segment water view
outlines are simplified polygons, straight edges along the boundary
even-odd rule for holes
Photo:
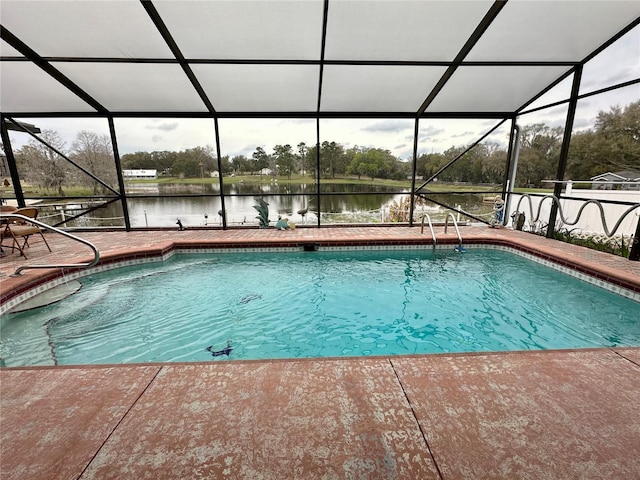
[[[319,211],[321,224],[403,222],[408,220],[410,189],[393,186],[362,184],[321,184],[319,210],[316,185],[307,183],[279,183],[275,180],[261,183],[237,183],[224,185],[224,209],[228,226],[258,226],[255,197],[260,196],[269,204],[269,219],[273,225],[281,215],[296,224],[317,224]],[[141,182],[127,184],[129,214],[132,227],[173,227],[179,219],[184,226],[222,226],[222,206],[219,183],[165,183]],[[489,218],[493,211],[493,203],[486,200],[492,195],[474,194],[429,194],[430,198],[439,203],[460,207],[464,211]],[[77,226],[122,225],[124,220],[120,202],[114,202],[67,224]],[[68,218],[86,209],[87,205],[70,201],[64,207],[59,204],[49,208],[41,207],[43,218],[49,218],[49,223]],[[443,221],[449,210],[433,202],[424,202],[416,207],[414,218],[419,218],[423,212],[429,214],[434,221]]]

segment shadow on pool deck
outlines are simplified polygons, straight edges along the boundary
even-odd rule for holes
[[[640,348],[358,358],[67,367],[0,369],[0,476],[4,479],[104,478],[161,479],[208,478],[287,479],[291,478],[520,479],[640,479],[640,463],[635,446],[640,445]],[[419,238],[419,228],[362,228],[346,229],[301,229],[291,232],[249,230],[217,231],[103,233],[81,235],[97,244],[105,258],[155,251],[177,241],[194,245],[213,242],[240,244],[307,240],[344,242],[401,241]],[[517,232],[470,229],[464,238],[487,237],[504,239],[611,277],[640,287],[639,263]],[[34,243],[28,263],[61,261],[87,254],[57,238],[51,238],[52,254]],[[30,271],[21,278],[2,277],[2,294],[36,283],[34,279],[52,272]],[[11,254],[1,260],[0,272],[9,273],[26,260]],[[439,241],[454,240],[439,233]]]

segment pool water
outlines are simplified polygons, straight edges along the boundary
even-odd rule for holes
[[[424,250],[290,252],[284,253],[233,253],[198,255],[177,254],[168,261],[114,270],[83,278],[81,291],[55,304],[25,312],[5,315],[0,332],[2,358],[6,365],[128,363],[415,354],[420,353],[469,352],[625,346],[640,346],[640,307],[638,303],[505,251],[470,249],[465,253]]]

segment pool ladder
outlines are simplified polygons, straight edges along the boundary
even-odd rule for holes
[[[422,217],[421,222],[421,234],[425,233],[424,232],[424,223],[426,217],[431,234],[433,242],[433,250],[435,251],[437,241],[432,222],[429,215],[425,213]]]
[[[456,219],[453,214],[450,211],[446,218],[444,232],[446,235],[449,223],[449,219],[450,217],[452,221],[458,238],[458,246],[456,250],[459,252],[463,252],[462,242],[462,238],[460,232]]]
[[[61,268],[88,268],[97,264],[100,258],[99,252],[95,246],[91,243],[57,228],[21,214],[9,213],[7,214],[1,214],[0,218],[5,219],[19,219],[36,225],[40,227],[54,231],[64,236],[89,246],[94,251],[94,259],[91,261],[86,263],[64,264],[25,265],[17,268],[15,272],[11,275],[12,277],[21,276],[23,270],[30,269]]]

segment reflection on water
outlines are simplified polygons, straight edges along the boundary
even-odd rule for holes
[[[222,226],[222,207],[219,184],[161,184],[145,183],[127,185],[127,203],[132,227],[174,227],[179,218],[184,226]],[[269,204],[269,218],[273,225],[280,216],[289,218],[290,222],[316,225],[318,220],[316,185],[312,184],[283,185],[273,182],[258,184],[236,184],[224,186],[226,220],[228,226],[249,225],[258,225],[257,212],[253,207],[256,203],[254,197],[261,194]],[[408,197],[409,193],[400,191],[395,187],[354,184],[321,185],[322,196],[320,200],[321,223],[380,223],[389,221],[389,211],[393,203]],[[491,215],[492,205],[482,203],[482,195],[468,194],[428,194],[434,201],[460,208],[475,215]],[[122,207],[118,201],[93,212],[85,219],[80,219],[73,224],[78,226],[111,225],[124,225]],[[416,207],[416,219],[422,211],[430,214],[433,221],[443,221],[448,210],[428,201],[424,206]]]

